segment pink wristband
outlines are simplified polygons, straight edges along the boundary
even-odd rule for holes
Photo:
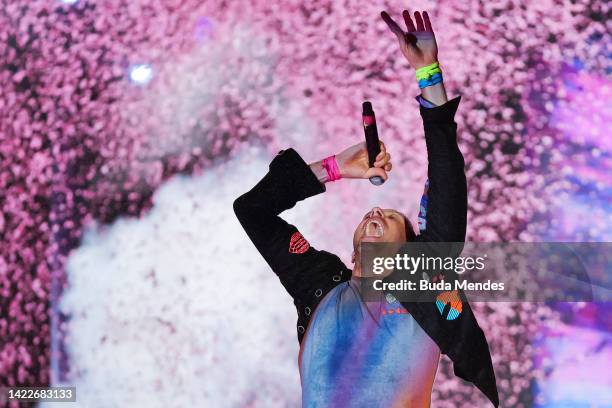
[[[333,155],[323,159],[322,164],[326,171],[328,176],[328,181],[335,181],[341,179],[340,172],[334,155]]]

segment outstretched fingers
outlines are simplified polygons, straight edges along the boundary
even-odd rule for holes
[[[413,22],[409,12],[406,10],[404,10],[402,14],[407,28],[407,31],[410,32],[416,31],[416,28]]]
[[[400,39],[404,37],[404,32],[398,24],[384,11],[381,11],[381,16],[391,31]]]
[[[428,13],[426,12],[428,11],[424,11],[423,14],[424,23],[425,29],[426,31],[433,32],[433,30]]]
[[[425,28],[423,20],[420,13],[421,12],[415,11],[414,15],[415,17],[417,31],[425,31]]]

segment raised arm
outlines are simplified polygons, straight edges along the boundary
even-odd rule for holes
[[[324,183],[330,182],[330,170],[325,168],[332,163],[336,165],[337,177],[366,179],[376,175],[387,179],[392,166],[389,154],[381,141],[381,151],[373,168],[369,168],[365,143],[360,143],[346,149],[342,152],[329,158],[307,165],[295,150],[291,149],[281,151],[270,164],[268,174],[254,187],[234,201],[234,210],[240,222],[251,240],[276,274],[282,279],[294,275],[304,269],[308,269],[311,264],[321,260],[321,253],[313,248],[301,235],[296,228],[279,217],[282,212],[295,206],[297,202],[325,191]],[[296,296],[289,287],[291,295]]]
[[[453,242],[462,242],[465,238],[467,209],[467,190],[464,169],[464,159],[457,145],[456,134],[457,125],[453,119],[461,97],[448,101],[438,61],[438,49],[432,26],[427,12],[414,12],[414,22],[408,11],[403,11],[403,17],[408,31],[404,31],[385,11],[380,14],[398,40],[401,52],[409,63],[416,71],[421,93],[418,99],[421,103],[420,112],[423,120],[428,157],[428,185],[425,198],[422,202],[420,218],[422,233],[418,239],[428,241]]]
[[[429,164],[428,169],[429,184],[421,211],[425,213],[421,228],[422,232],[418,239],[423,241],[462,242],[465,238],[467,203],[467,193],[463,158],[458,148],[456,138],[456,125],[454,117],[460,98],[447,101],[438,60],[436,41],[428,14],[414,12],[414,23],[407,10],[402,13],[408,30],[404,32],[385,12],[381,13],[383,19],[398,39],[403,55],[416,70],[416,78],[423,94],[418,98],[421,105],[420,112],[423,119]],[[454,373],[465,380],[473,382],[489,399],[495,407],[499,407],[499,399],[492,362],[486,339],[462,291],[448,291],[440,294],[435,303],[410,302],[404,303],[419,324],[453,362]],[[459,314],[449,318],[450,302],[461,305]],[[443,310],[439,310],[438,301],[447,303]]]
[[[295,150],[287,149],[279,153],[271,162],[268,173],[250,190],[235,200],[233,206],[236,215],[248,236],[292,297],[298,301],[305,296],[309,286],[308,281],[316,272],[311,269],[327,263],[340,263],[339,259],[332,254],[314,249],[301,234],[296,227],[288,223],[279,216],[283,211],[294,207],[297,202],[325,191],[325,187],[319,180]]]
[[[421,239],[427,241],[452,242],[463,242],[465,238],[467,217],[467,188],[464,170],[464,159],[457,145],[456,136],[456,125],[454,117],[460,98],[458,97],[441,106],[433,108],[425,108],[421,106],[421,115],[423,119],[428,156],[428,171],[427,206],[425,210],[424,230],[421,234]]]
[[[376,168],[368,169],[367,153],[365,149],[365,143],[361,143],[345,150],[336,156],[307,165],[295,150],[289,149],[280,152],[270,164],[268,173],[252,189],[235,200],[233,205],[236,216],[250,239],[269,265],[293,299],[298,313],[298,340],[301,341],[310,316],[319,302],[328,291],[340,282],[350,279],[351,272],[336,255],[313,248],[296,227],[288,223],[279,216],[282,212],[295,206],[297,202],[325,191],[324,183],[332,181],[329,176],[330,162],[337,166],[331,169],[332,178],[367,178],[374,175],[388,178],[387,171],[391,170],[390,157],[381,143],[381,152],[377,158]]]

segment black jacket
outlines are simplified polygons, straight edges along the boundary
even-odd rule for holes
[[[352,271],[335,255],[325,251],[316,250],[304,239],[296,228],[279,217],[280,213],[293,207],[299,201],[325,191],[325,186],[319,182],[309,167],[293,149],[280,151],[270,164],[269,171],[257,185],[234,202],[234,211],[249,237],[270,266],[293,299],[298,313],[297,328],[298,340],[301,342],[313,311],[325,295],[337,285],[350,279]],[[428,168],[429,188],[425,230],[417,237],[417,241],[442,242],[463,242],[465,238],[467,210],[467,192],[463,157],[457,145],[454,117],[460,101],[458,97],[441,106],[432,108],[421,107],[420,112],[423,119],[429,163]],[[499,404],[494,372],[486,339],[466,300],[459,317],[453,320],[445,320],[433,303],[402,302],[422,328],[453,361],[455,374],[462,378],[475,384],[491,401],[495,406]]]

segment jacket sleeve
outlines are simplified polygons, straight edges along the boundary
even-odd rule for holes
[[[439,242],[452,243],[461,243],[465,240],[467,211],[467,189],[464,171],[464,159],[457,145],[456,134],[457,127],[454,118],[460,100],[459,96],[441,106],[429,108],[421,106],[421,115],[423,119],[428,156],[428,182],[421,202],[419,218],[419,228],[422,232],[416,240],[434,243],[427,247],[442,256],[459,254],[463,248],[461,244],[438,244]],[[471,382],[486,395],[495,407],[499,407],[499,399],[494,371],[486,337],[480,327],[463,291],[442,292],[433,303],[415,302],[402,302],[426,333],[436,342],[442,352],[452,360],[455,374],[465,380]],[[454,315],[449,314],[451,306],[457,308]]]
[[[421,105],[420,112],[423,120],[428,157],[428,185],[426,189],[426,206],[424,219],[419,220],[421,232],[419,240],[438,242],[463,242],[465,238],[467,214],[467,188],[464,170],[464,159],[458,147],[456,133],[457,127],[454,118],[461,97],[457,97],[440,106],[428,108]]]
[[[294,207],[297,202],[326,191],[324,185],[320,183],[312,171],[295,150],[287,149],[279,153],[270,164],[268,173],[250,190],[235,200],[233,206],[235,214],[249,237],[293,299],[298,312],[298,339],[301,341],[311,313],[322,298],[331,288],[340,282],[350,279],[351,272],[335,254],[314,249],[295,227],[281,218],[279,214],[286,210]]]

